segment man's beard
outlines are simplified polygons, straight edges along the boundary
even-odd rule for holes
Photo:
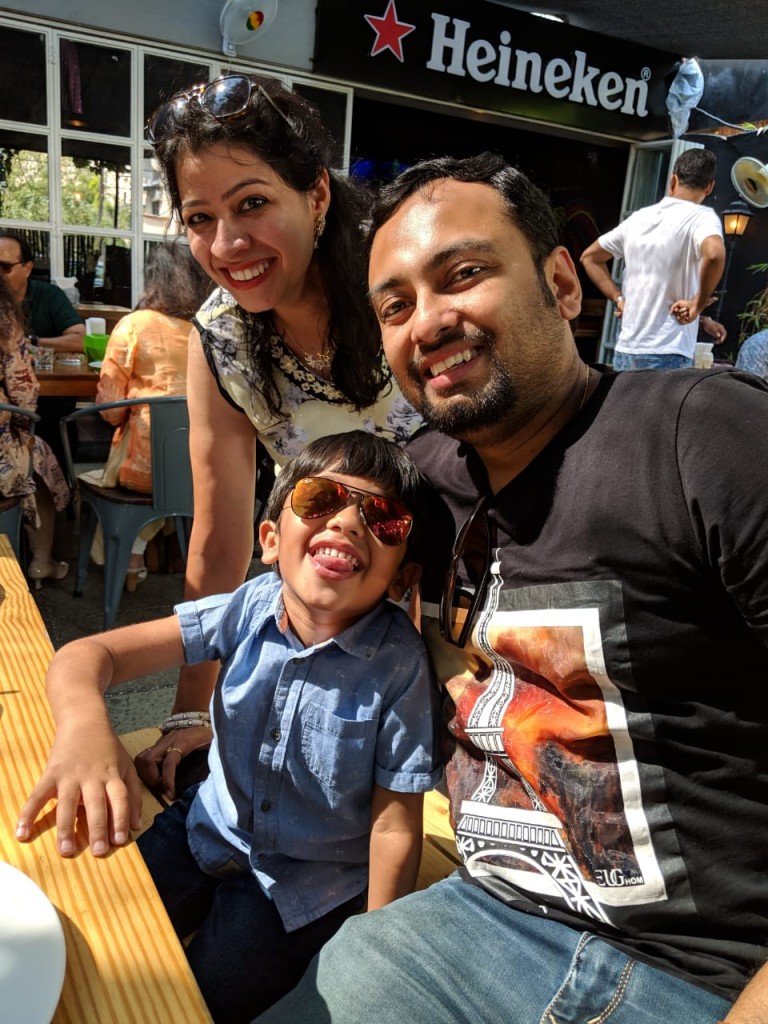
[[[454,401],[443,402],[442,397],[451,398],[451,389],[442,392],[440,404],[432,405],[429,391],[415,363],[411,362],[408,367],[408,374],[412,387],[409,399],[415,404],[428,426],[459,439],[468,438],[476,431],[495,426],[508,417],[516,402],[517,394],[511,375],[498,358],[496,351],[496,337],[493,332],[480,328],[474,328],[467,331],[448,333],[442,338],[445,344],[460,340],[466,340],[468,348],[481,345],[489,359],[490,373],[485,385],[477,391],[461,395],[461,386],[457,387]]]

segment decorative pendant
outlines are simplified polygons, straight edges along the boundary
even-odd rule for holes
[[[332,356],[330,352],[324,352],[316,354],[303,352],[303,360],[310,369],[321,372],[327,371],[331,364],[332,360]]]

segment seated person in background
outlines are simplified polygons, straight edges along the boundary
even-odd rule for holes
[[[29,433],[27,422],[7,413],[0,413],[0,497],[23,496],[23,515],[32,557],[26,571],[38,589],[43,578],[63,579],[68,571],[68,564],[52,559],[52,549],[56,510],[65,508],[70,498],[69,490],[55,456],[44,440]],[[22,314],[5,279],[0,276],[0,402],[35,410],[39,388],[32,366],[23,332]],[[30,461],[34,476],[30,475]]]
[[[51,348],[58,352],[82,352],[85,327],[83,320],[74,308],[62,289],[51,283],[30,278],[34,265],[33,254],[26,240],[12,232],[0,231],[0,266],[13,295],[23,312],[27,335],[31,343]]]
[[[74,824],[80,800],[84,801],[92,853],[103,856],[140,824],[141,797],[136,770],[111,728],[102,696],[105,689],[135,676],[217,658],[223,665],[210,707],[214,728],[209,777],[160,815],[138,842],[180,939],[195,933],[185,950],[215,1022],[247,1022],[294,986],[315,953],[351,914],[372,910],[414,890],[420,861],[423,793],[439,782],[433,692],[424,644],[403,611],[384,597],[400,599],[421,573],[414,561],[422,494],[421,478],[403,449],[368,432],[354,431],[314,441],[279,474],[259,530],[263,560],[277,570],[246,582],[234,593],[179,604],[174,616],[75,641],[57,652],[46,681],[58,733],[46,768],[20,815],[17,837],[29,840],[35,818],[50,797],[57,795],[58,850],[66,857],[75,854]],[[92,771],[82,758],[85,750],[93,764],[119,764],[119,772],[104,771],[101,786],[83,786]]]
[[[735,365],[737,369],[744,370],[768,380],[768,330],[763,330],[751,336],[744,341],[739,350]]]
[[[51,348],[56,352],[83,352],[84,323],[62,289],[51,283],[30,278],[35,263],[32,251],[24,238],[10,231],[0,231],[0,266],[13,296],[23,313],[24,331],[30,343]],[[59,423],[62,417],[74,411],[76,403],[72,397],[41,397],[37,410],[41,418],[35,431],[51,448],[58,463],[64,461],[59,429]],[[76,443],[76,435],[73,431],[72,442]]]
[[[211,290],[212,283],[183,243],[160,243],[154,247],[147,265],[144,291],[135,311],[123,317],[111,333],[101,369],[96,402],[106,402],[162,395],[182,395],[186,393],[188,343],[192,318]],[[151,493],[150,408],[145,405],[102,412],[102,417],[115,427],[109,459],[97,479],[89,473],[89,479],[106,487],[121,486],[144,493]],[[145,527],[134,543],[125,587],[131,591],[145,578],[144,553],[147,543],[164,525],[161,519]]]

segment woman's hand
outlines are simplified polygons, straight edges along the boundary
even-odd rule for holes
[[[175,783],[177,770],[182,759],[196,750],[209,748],[212,740],[212,730],[207,726],[195,726],[191,728],[179,729],[162,735],[154,745],[136,755],[135,763],[139,776],[149,788],[160,791],[166,799],[173,800],[176,796]]]
[[[56,816],[57,846],[60,856],[69,857],[77,852],[76,826],[80,805],[84,807],[90,850],[94,856],[106,856],[111,845],[120,846],[130,841],[129,829],[141,829],[141,786],[131,759],[114,733],[105,733],[103,729],[60,729],[56,736],[47,764],[40,779],[31,792],[19,815],[16,831],[17,840],[27,841],[33,838],[33,825],[49,799],[57,798]]]

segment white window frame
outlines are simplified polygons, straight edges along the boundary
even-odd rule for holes
[[[188,63],[208,64],[210,80],[226,71],[256,72],[279,78],[287,87],[305,85],[346,96],[344,139],[340,140],[343,154],[342,172],[348,174],[350,161],[353,99],[353,88],[249,59],[230,58],[204,50],[182,49],[151,43],[139,44],[129,38],[85,28],[69,29],[65,25],[19,15],[9,16],[3,13],[0,17],[0,30],[4,27],[45,35],[47,123],[42,126],[0,118],[0,129],[44,137],[47,141],[49,186],[49,219],[45,221],[29,221],[2,217],[2,225],[10,229],[34,229],[48,232],[50,236],[50,273],[52,278],[64,275],[64,235],[81,234],[107,238],[122,237],[130,241],[132,260],[132,302],[136,302],[143,288],[144,243],[157,241],[157,234],[144,231],[144,156],[145,148],[143,115],[144,105],[144,55],[157,56]],[[130,86],[131,92],[130,133],[128,137],[80,131],[62,127],[60,113],[60,43],[62,39],[94,44],[127,51],[131,57]],[[132,221],[130,230],[63,224],[61,176],[63,139],[74,139],[90,143],[120,146],[129,150],[131,162],[131,201]]]

